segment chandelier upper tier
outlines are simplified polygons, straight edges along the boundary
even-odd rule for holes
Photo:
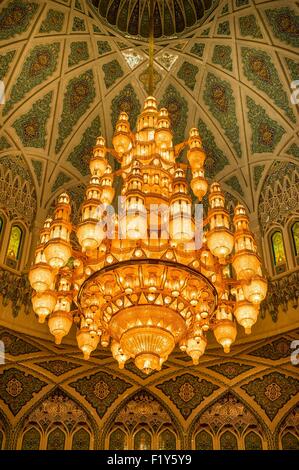
[[[202,219],[200,210],[192,204],[191,191],[185,175],[187,166],[177,162],[177,156],[187,146],[187,156],[192,172],[191,189],[200,202],[208,190],[208,183],[204,176],[205,153],[197,128],[190,129],[188,140],[175,147],[167,109],[158,110],[155,98],[148,97],[138,121],[136,134],[131,131],[127,114],[121,111],[112,141],[114,149],[106,148],[104,137],[98,137],[90,162],[91,178],[81,210],[81,220],[77,226],[72,225],[70,199],[66,192],[60,195],[52,218],[47,219],[41,232],[34,263],[28,275],[34,292],[32,299],[33,307],[41,323],[47,318],[49,328],[58,345],[69,332],[74,321],[77,326],[77,342],[86,360],[100,343],[104,348],[110,345],[113,356],[122,368],[127,360],[133,358],[137,367],[147,373],[159,369],[177,345],[197,364],[207,345],[207,335],[211,329],[216,339],[228,353],[237,333],[236,323],[240,324],[248,335],[257,320],[260,302],[266,297],[267,283],[262,276],[260,260],[256,251],[256,245],[244,207],[237,204],[232,223],[225,205],[225,198],[218,183],[211,184],[209,190],[209,208],[207,218]],[[115,176],[121,176],[123,182],[118,213],[114,212],[112,204],[115,192],[113,183]],[[114,172],[106,159],[108,151],[119,162],[120,168]],[[80,245],[73,243],[74,232]]]

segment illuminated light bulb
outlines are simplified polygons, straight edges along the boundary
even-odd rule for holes
[[[44,323],[47,316],[51,314],[51,313],[54,309],[56,304],[56,294],[52,291],[46,291],[44,292],[39,292],[34,294],[32,298],[32,303],[34,312],[38,315],[39,319],[39,323]]]
[[[256,276],[251,279],[251,281],[242,285],[244,293],[245,298],[250,302],[254,304],[258,304],[262,302],[265,298],[267,293],[267,282],[263,277],[259,276]]]
[[[256,306],[249,302],[245,300],[241,301],[237,301],[236,306],[234,311],[234,315],[238,323],[243,327],[244,327],[245,331],[246,334],[250,334],[252,326],[256,323],[258,316],[258,310]]]
[[[101,345],[104,347],[108,347],[110,340],[110,335],[107,333],[103,333],[101,337]]]
[[[135,364],[138,369],[143,370],[141,371],[147,375],[148,375],[154,371],[155,370],[159,371],[161,369],[160,356],[156,354],[142,353],[135,357]]]
[[[125,228],[128,239],[132,240],[136,240],[145,239],[147,234],[146,221],[146,217],[142,214],[129,214],[126,218],[126,228]]]
[[[223,348],[225,353],[229,353],[230,352],[230,348],[236,338],[237,331],[235,323],[233,321],[226,319],[228,320],[222,320],[218,322],[214,328],[214,334],[217,341]]]
[[[224,204],[225,199],[218,183],[213,183],[210,188],[209,199],[209,206],[208,217],[210,229],[207,234],[207,244],[209,249],[213,255],[223,259],[229,255],[232,251],[234,246],[234,237],[229,228],[229,215],[227,210],[225,209]]]
[[[196,128],[192,128],[189,133],[189,139],[188,141],[189,145],[189,149],[187,153],[187,157],[190,165],[193,171],[202,169],[203,167],[204,162],[206,158],[206,154],[203,148],[202,147],[202,142],[197,129]]]
[[[129,358],[129,356],[124,354],[118,341],[113,340],[111,344],[111,350],[113,357],[117,360],[120,369],[124,369],[125,364],[126,362]]]
[[[51,224],[49,239],[44,248],[44,253],[47,263],[54,268],[60,268],[65,266],[72,254],[72,251],[70,243],[70,235],[72,227],[70,221],[70,216],[71,210],[69,194],[63,193],[59,197],[55,209],[54,218]]]
[[[83,353],[85,361],[89,359],[92,352],[97,348],[99,341],[99,336],[97,335],[91,335],[91,334],[88,328],[81,328],[77,333],[76,335],[78,346],[81,350]]]
[[[244,206],[238,204],[234,211],[234,220],[235,232],[234,236],[235,240],[235,252],[232,263],[238,280],[249,280],[254,276],[259,273],[261,265],[260,259],[256,253],[256,245],[253,234],[249,229],[249,219],[246,213]]]
[[[48,245],[46,245],[45,249],[45,253],[47,260],[49,264],[52,268],[56,268],[58,269],[66,265],[72,253],[70,245],[68,242],[62,240],[58,241],[54,240],[50,240]]]
[[[202,336],[200,336],[195,339],[196,338],[189,338],[187,341],[186,348],[186,352],[192,359],[194,365],[198,365],[199,363],[199,359],[204,353],[206,348],[207,342],[207,340]]]
[[[51,289],[55,280],[55,274],[50,266],[45,263],[34,264],[30,270],[29,275],[29,279],[31,286],[35,291],[39,292],[43,292]]]
[[[106,158],[105,157],[106,154],[105,141],[104,137],[101,136],[97,138],[96,146],[93,149],[93,155],[90,160],[89,165],[91,175],[96,175],[100,177],[103,175],[107,167],[108,162]]]
[[[132,145],[130,126],[127,113],[125,112],[121,112],[117,121],[114,135],[112,141],[113,146],[117,153],[121,154],[121,155],[129,151]]]
[[[198,175],[200,176],[193,177],[193,179],[191,181],[191,188],[195,196],[201,201],[203,197],[207,192],[208,188],[208,183],[204,176]]]
[[[157,128],[155,132],[155,139],[157,146],[161,148],[162,149],[166,149],[172,146],[172,139],[173,137],[172,132],[170,128],[170,121],[168,113],[168,110],[165,108],[161,108],[159,112],[157,124]]]
[[[96,249],[101,243],[105,236],[103,229],[102,223],[95,221],[87,221],[78,225],[77,232],[77,237],[80,244],[84,252],[87,251]]]
[[[110,323],[110,332],[112,337],[119,342],[122,350],[125,355],[135,359],[136,366],[148,374],[151,370],[159,370],[161,366],[159,358],[168,356],[174,348],[176,343],[183,337],[186,328],[184,320],[179,313],[164,306],[152,305],[138,305],[121,310],[112,316]],[[172,325],[175,325],[175,330],[172,329]]]
[[[49,317],[48,322],[50,333],[54,336],[55,340],[55,344],[61,344],[62,338],[66,336],[69,332],[71,328],[73,322],[73,318],[71,313],[64,311],[57,310],[52,313]]]

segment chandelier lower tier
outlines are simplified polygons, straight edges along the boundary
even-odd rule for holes
[[[189,355],[196,365],[204,354],[210,330],[227,353],[237,334],[237,322],[249,334],[258,317],[259,305],[266,295],[267,284],[262,275],[260,262],[245,207],[237,204],[232,222],[225,206],[225,198],[218,183],[211,183],[208,197],[209,207],[207,219],[200,218],[193,202],[196,197],[199,202],[208,191],[208,183],[204,176],[205,152],[197,129],[191,129],[188,140],[174,147],[167,109],[158,109],[154,97],[148,97],[138,121],[136,134],[131,131],[127,114],[121,111],[112,142],[114,149],[107,149],[103,136],[98,138],[90,162],[91,177],[81,209],[81,220],[77,226],[72,224],[70,199],[66,192],[60,195],[52,218],[46,219],[29,277],[34,292],[32,298],[33,308],[42,323],[46,319],[57,344],[68,334],[73,324],[77,325],[77,343],[87,360],[98,345],[111,348],[112,353],[122,369],[128,359],[134,359],[135,365],[146,373],[160,369],[177,345]],[[187,166],[178,162],[178,155],[187,146],[187,157],[192,171],[191,190],[185,175]],[[121,199],[115,212],[114,177],[122,177]],[[117,160],[120,168],[113,171],[107,159],[107,152]]]

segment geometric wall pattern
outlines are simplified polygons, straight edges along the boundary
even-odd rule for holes
[[[0,367],[0,400],[1,406],[0,427],[9,426],[5,448],[48,448],[119,448],[146,448],[148,438],[151,448],[204,448],[273,448],[295,446],[298,438],[298,412],[293,411],[298,399],[299,384],[296,366],[292,366],[288,356],[277,353],[282,350],[281,342],[289,342],[298,337],[298,331],[292,331],[287,334],[238,346],[228,355],[210,350],[202,357],[200,365],[195,367],[182,360],[184,356],[177,352],[169,358],[166,368],[152,375],[142,377],[129,366],[123,371],[119,370],[114,360],[100,351],[88,361],[84,361],[74,346],[64,345],[57,347],[49,341],[37,340],[40,348],[36,349],[36,338],[1,328],[1,338],[9,338],[11,343],[20,345],[18,349],[8,349],[6,356],[7,364]],[[55,440],[49,433],[56,428]],[[269,358],[269,350],[275,351]],[[285,418],[292,414],[292,419]]]

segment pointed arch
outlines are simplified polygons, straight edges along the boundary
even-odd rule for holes
[[[233,432],[237,437],[237,442],[241,442],[242,438],[249,430],[256,431],[262,439],[264,443],[264,447],[270,448],[271,438],[271,433],[258,413],[234,391],[226,391],[206,405],[193,420],[189,428],[189,432],[187,438],[187,448],[195,448],[196,444],[196,436],[200,431],[204,430],[212,436],[214,449],[219,447],[220,438],[223,433],[228,430]]]
[[[159,444],[159,438],[160,432],[167,428],[176,435],[177,448],[180,448],[183,441],[182,427],[167,405],[151,391],[144,389],[139,389],[130,394],[113,412],[104,426],[102,436],[101,448],[107,448],[109,444],[109,440],[114,430],[119,429],[125,433],[129,448],[134,446],[134,435],[140,429],[144,429],[153,435],[153,448],[157,448]],[[127,424],[134,414],[134,409],[139,410],[136,416],[139,416],[139,422],[135,423],[133,427],[127,428]],[[148,419],[144,419],[146,415]],[[119,437],[123,434],[119,433]],[[114,440],[115,435],[112,436]]]

